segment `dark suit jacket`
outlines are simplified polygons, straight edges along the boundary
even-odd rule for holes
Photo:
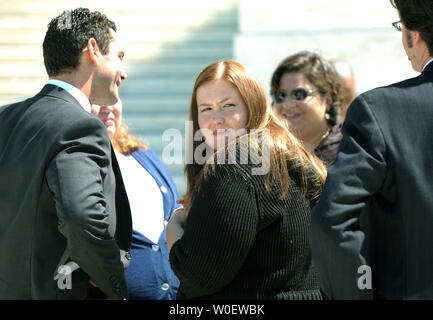
[[[98,118],[86,112],[70,94],[57,86],[46,85],[39,94],[27,100],[0,108],[0,299],[81,299],[86,297],[90,277],[104,294],[113,299],[127,297],[127,290],[119,248],[129,252],[132,232],[129,205],[115,157],[111,162],[111,145],[104,125]],[[54,277],[64,251],[69,259],[75,261],[81,268],[72,273],[71,289],[60,289]]]
[[[375,89],[359,96],[350,106],[342,130],[343,136],[336,162],[330,168],[322,196],[312,212],[311,246],[314,262],[319,272],[322,289],[329,298],[340,299],[362,299],[377,298],[400,299],[433,299],[433,62],[417,77],[385,87]],[[361,265],[367,265],[371,271],[371,289],[369,289],[369,269]]]

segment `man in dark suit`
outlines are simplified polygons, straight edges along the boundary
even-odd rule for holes
[[[393,24],[402,34],[403,47],[414,69],[422,73],[417,77],[388,86],[372,90],[357,97],[350,107],[342,131],[344,137],[340,145],[336,162],[330,168],[322,196],[312,212],[311,246],[315,265],[318,271],[322,290],[327,297],[333,299],[433,299],[433,74],[433,0],[393,0],[392,4],[398,11],[401,20]]]
[[[51,21],[43,43],[44,62],[50,81],[37,95],[29,99],[0,108],[0,299],[84,299],[97,288],[109,299],[122,299],[128,296],[123,267],[127,264],[132,232],[129,205],[116,159],[112,157],[111,145],[104,124],[90,113],[90,104],[113,105],[118,99],[118,85],[127,78],[121,63],[124,54],[116,38],[116,25],[100,13],[81,8],[65,12]]]

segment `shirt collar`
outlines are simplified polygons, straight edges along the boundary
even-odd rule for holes
[[[423,72],[427,66],[433,61],[433,58],[431,58],[424,66],[422,70]]]
[[[48,81],[48,84],[54,85],[59,87],[63,89],[72,95],[80,104],[84,110],[90,113],[91,113],[91,107],[90,103],[88,99],[83,92],[78,89],[72,85],[68,83],[61,80],[56,79],[52,79]]]

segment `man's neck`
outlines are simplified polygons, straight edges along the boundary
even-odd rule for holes
[[[413,63],[414,69],[414,70],[418,72],[422,72],[432,57],[428,48],[427,44],[421,38],[421,40],[418,44],[414,45],[414,53],[415,57],[413,59],[414,65]]]
[[[91,79],[88,77],[80,77],[75,73],[62,73],[54,77],[50,77],[50,79],[55,79],[63,81],[73,86],[79,90],[86,96],[89,101],[90,99]]]
[[[321,126],[320,130],[316,129],[311,132],[310,131],[306,132],[305,131],[303,136],[299,135],[297,137],[310,147],[313,152],[315,148],[316,148],[327,135],[329,132],[330,128],[327,123],[325,120],[321,125]]]
[[[72,95],[83,108],[85,110],[90,113],[91,111],[91,107],[89,99],[86,96],[83,92],[70,83],[67,82],[63,80],[58,79],[54,78],[49,79],[48,84],[57,86],[68,92],[68,93]]]

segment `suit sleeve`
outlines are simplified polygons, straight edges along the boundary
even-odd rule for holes
[[[215,174],[203,182],[197,195],[190,209],[182,238],[175,242],[170,252],[170,260],[173,271],[178,276],[185,295],[191,299],[217,293],[229,284],[237,275],[240,271],[249,252],[253,245],[258,229],[258,213],[254,189],[248,181],[242,179],[236,169],[230,167],[230,174],[218,166]]]
[[[360,227],[360,216],[369,213],[362,210],[371,197],[380,190],[386,175],[386,145],[378,123],[370,107],[364,98],[360,96],[351,105],[342,129],[343,135],[336,162],[330,166],[323,192],[312,213],[311,246],[314,264],[318,270],[321,288],[327,297],[333,299],[369,299],[373,298],[371,290],[358,285],[361,278],[365,273],[360,271],[360,267],[368,264],[368,257],[363,256],[362,251],[365,235],[364,231]]]
[[[103,178],[111,168],[110,144],[104,125],[96,118],[86,117],[80,119],[61,129],[61,134],[57,141],[57,149],[46,170],[46,179],[53,194],[58,216],[58,229],[66,238],[69,255],[96,284],[100,290],[106,294],[108,298],[117,299],[127,297],[127,289],[124,274],[123,265],[120,259],[120,250],[114,238],[109,231],[108,210],[115,210],[115,208],[108,208],[103,186]]]

